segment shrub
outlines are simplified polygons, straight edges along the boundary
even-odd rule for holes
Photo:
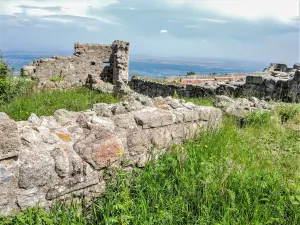
[[[9,70],[8,66],[3,60],[2,54],[0,54],[0,78],[6,78],[9,72]]]
[[[191,75],[195,75],[196,73],[192,71],[188,72],[187,71],[187,76]]]
[[[31,90],[32,84],[30,80],[23,77],[14,77],[13,75],[14,67],[8,67],[7,63],[5,63],[1,54],[0,55],[0,105],[4,103],[10,102],[13,98],[17,96],[25,93],[30,90]]]
[[[139,74],[133,74],[132,73],[131,78],[138,78],[139,76]]]
[[[300,107],[296,105],[282,105],[277,108],[277,109],[279,113],[281,120],[282,123],[289,121],[287,120],[292,120],[296,119],[298,113],[299,115],[300,111]]]

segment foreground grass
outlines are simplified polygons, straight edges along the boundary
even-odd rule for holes
[[[60,109],[66,109],[70,111],[80,111],[88,109],[95,103],[115,103],[121,101],[121,99],[115,96],[108,94],[104,94],[84,88],[79,88],[63,91],[55,90],[57,91],[49,91],[16,97],[13,101],[7,104],[0,106],[0,111],[7,113],[10,117],[16,120],[25,120],[29,117],[32,112],[39,116],[48,116],[53,114],[55,110]]]
[[[108,186],[106,195],[96,200],[88,210],[81,208],[82,204],[73,204],[68,208],[64,204],[56,205],[49,213],[35,207],[13,217],[4,217],[0,220],[0,224],[127,224],[204,224],[211,225],[280,224],[293,225],[300,224],[300,133],[285,126],[289,122],[297,122],[299,111],[283,121],[282,117],[284,110],[280,109],[269,114],[249,115],[249,124],[242,128],[238,127],[233,119],[227,117],[219,131],[207,132],[181,146],[174,146],[159,161],[150,163],[142,170],[137,169],[131,174],[120,172]]]

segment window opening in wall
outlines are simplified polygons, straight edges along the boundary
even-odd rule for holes
[[[93,60],[91,63],[92,66],[96,64]]]

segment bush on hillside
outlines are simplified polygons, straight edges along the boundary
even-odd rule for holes
[[[187,71],[187,76],[192,75],[196,75],[196,73],[192,71],[188,72]]]

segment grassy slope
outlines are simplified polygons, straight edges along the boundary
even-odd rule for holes
[[[66,109],[72,111],[80,111],[88,109],[95,103],[115,103],[120,101],[121,99],[111,95],[107,94],[103,94],[90,90],[86,88],[78,88],[65,91],[60,91],[44,92],[36,94],[32,94],[28,96],[20,96],[15,98],[11,103],[0,106],[0,111],[7,113],[10,117],[16,120],[25,120],[29,117],[32,112],[39,116],[48,116],[53,114],[55,110],[60,109]]]
[[[221,129],[212,133],[208,132],[182,146],[175,146],[164,156],[159,161],[150,163],[144,170],[137,170],[131,175],[121,171],[108,187],[106,196],[95,201],[89,211],[81,210],[80,205],[75,204],[68,210],[62,205],[57,205],[50,213],[36,208],[28,210],[17,216],[0,219],[0,224],[210,224],[244,224],[300,224],[300,133],[288,128],[287,123],[292,123],[300,126],[299,113],[289,117],[287,122],[282,124],[280,120],[285,109],[274,110],[271,115],[250,116],[251,125],[241,128],[230,118],[226,118]]]

